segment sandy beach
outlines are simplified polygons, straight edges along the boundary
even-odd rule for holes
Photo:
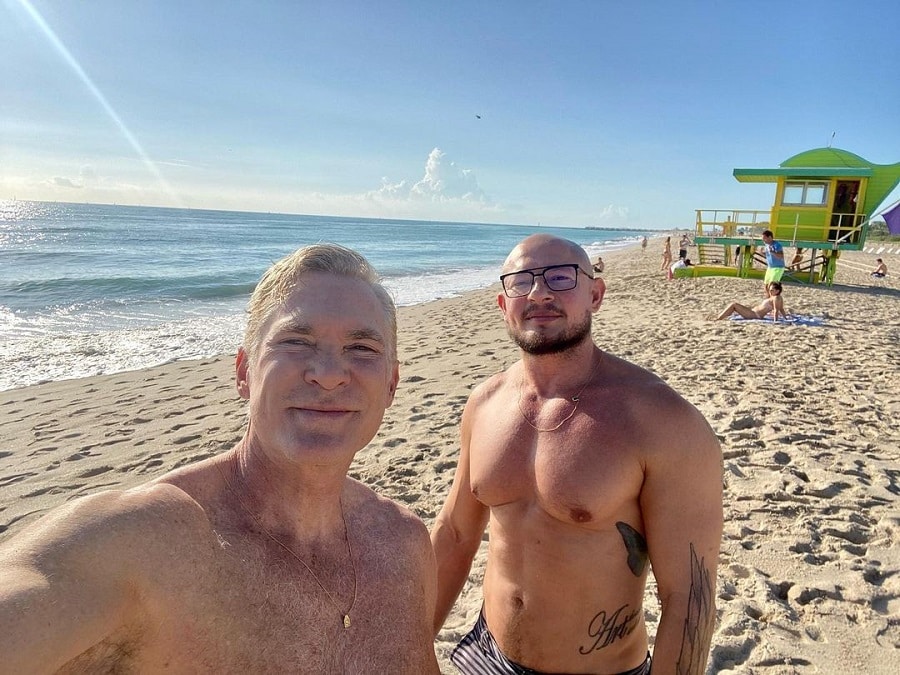
[[[842,255],[834,287],[785,286],[784,300],[791,313],[822,320],[818,326],[706,320],[733,300],[752,305],[761,300],[762,282],[730,278],[666,279],[660,268],[661,239],[653,239],[644,254],[637,246],[605,256],[608,291],[592,330],[600,347],[654,371],[702,411],[721,440],[724,458],[725,524],[717,584],[718,619],[709,666],[710,673],[847,673],[892,674],[900,672],[900,398],[896,383],[900,367],[900,255],[882,254],[892,273],[877,284],[868,276],[877,255],[861,252]],[[147,370],[45,384],[0,393],[0,541],[55,506],[93,491],[130,487],[182,465],[228,449],[240,437],[245,409],[233,388],[232,355],[207,360],[179,362]],[[457,458],[459,417],[471,388],[518,358],[495,306],[496,288],[400,310],[401,387],[376,439],[357,456],[351,474],[410,508],[430,526],[450,486]],[[448,653],[475,620],[481,604],[479,583],[485,562],[483,545],[466,587],[436,644],[443,673],[454,673]],[[652,583],[646,594],[645,611],[652,636],[660,612]]]

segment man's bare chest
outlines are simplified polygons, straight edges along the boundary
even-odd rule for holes
[[[401,639],[390,633],[391,627],[383,618],[400,607],[378,606],[374,598],[383,592],[368,566],[359,566],[354,600],[354,575],[351,569],[322,575],[321,583],[332,583],[331,598],[300,563],[263,547],[246,545],[236,538],[225,537],[220,551],[206,555],[190,555],[181,560],[176,559],[143,589],[136,616],[74,662],[68,672],[214,672],[233,673],[268,672],[325,673],[370,672],[373,665],[385,665],[398,659],[389,647],[398,648]],[[351,615],[351,626],[345,629],[342,615]]]
[[[482,428],[480,434],[473,434],[470,446],[470,479],[473,492],[480,501],[492,507],[519,502],[533,502],[559,520],[580,524],[602,523],[619,510],[623,501],[633,501],[639,493],[643,477],[636,448],[622,434],[611,427],[586,417],[576,417],[563,429],[553,432],[538,432],[514,418],[503,424]]]

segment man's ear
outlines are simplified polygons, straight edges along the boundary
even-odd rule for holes
[[[497,297],[497,302],[498,306],[505,317],[506,313],[506,296],[504,292],[500,292]]]
[[[386,407],[390,407],[394,400],[399,381],[399,361],[394,361],[391,377],[388,388],[388,394],[386,403]]]
[[[592,312],[598,311],[602,303],[603,298],[605,294],[606,288],[604,280],[600,276],[594,278],[592,289]]]
[[[245,400],[249,399],[250,393],[250,387],[249,376],[250,378],[249,364],[250,358],[244,347],[240,347],[237,354],[235,362],[236,383],[236,389],[239,395]]]

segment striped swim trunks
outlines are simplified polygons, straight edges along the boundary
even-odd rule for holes
[[[454,649],[449,658],[463,675],[552,675],[525,667],[510,660],[501,652],[494,638],[488,629],[483,608],[476,624]],[[649,652],[645,662],[638,666],[619,675],[650,675],[651,658]]]

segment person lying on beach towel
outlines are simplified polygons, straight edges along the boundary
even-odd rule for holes
[[[772,321],[777,321],[779,317],[786,318],[782,295],[782,284],[778,282],[771,282],[767,288],[769,295],[764,301],[753,307],[734,302],[730,304],[717,316],[715,320],[724,320],[736,314],[746,319],[764,319],[771,315]]]

